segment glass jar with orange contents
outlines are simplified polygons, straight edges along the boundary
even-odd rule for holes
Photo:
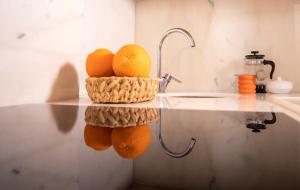
[[[240,74],[242,75],[237,75],[238,83],[238,92],[242,94],[255,94],[256,92],[256,75],[248,74]]]

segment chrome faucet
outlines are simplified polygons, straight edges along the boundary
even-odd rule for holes
[[[160,79],[159,93],[160,92],[165,92],[166,88],[171,80],[173,79],[174,80],[177,82],[181,83],[181,81],[173,76],[167,73],[162,76],[161,71],[161,54],[162,46],[164,41],[170,34],[175,33],[180,33],[184,35],[189,42],[190,43],[190,47],[195,47],[195,42],[193,38],[189,32],[184,29],[180,28],[173,28],[166,31],[166,32],[163,36],[159,44],[158,59],[158,71],[157,75]]]

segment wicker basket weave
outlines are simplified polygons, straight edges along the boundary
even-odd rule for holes
[[[105,77],[95,78],[91,77],[86,79],[86,88],[89,96],[92,101],[96,103],[126,103],[139,102],[151,100],[155,97],[159,87],[159,79],[155,78],[133,77]]]
[[[144,108],[114,107],[88,106],[85,113],[85,119],[86,123],[91,125],[105,127],[112,127],[110,128],[118,127],[122,127],[137,126],[149,123],[158,119],[158,110],[154,108]]]

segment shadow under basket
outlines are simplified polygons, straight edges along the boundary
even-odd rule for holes
[[[95,103],[128,103],[141,102],[150,100],[154,99],[155,96],[158,91],[159,85],[159,78],[135,77],[101,77],[97,78],[95,77],[91,77],[86,79],[86,88],[89,96],[91,100]]]

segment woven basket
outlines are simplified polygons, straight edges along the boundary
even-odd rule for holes
[[[159,78],[130,77],[104,77],[96,78],[92,77],[86,79],[86,88],[89,96],[92,101],[96,103],[126,103],[139,102],[151,100],[155,97],[159,87]]]
[[[149,123],[158,119],[158,110],[154,108],[136,108],[122,107],[124,108],[116,107],[108,107],[92,106],[88,106],[85,112],[85,122],[88,124],[96,126],[107,127],[112,127],[110,128],[118,127],[122,127],[137,126]]]

